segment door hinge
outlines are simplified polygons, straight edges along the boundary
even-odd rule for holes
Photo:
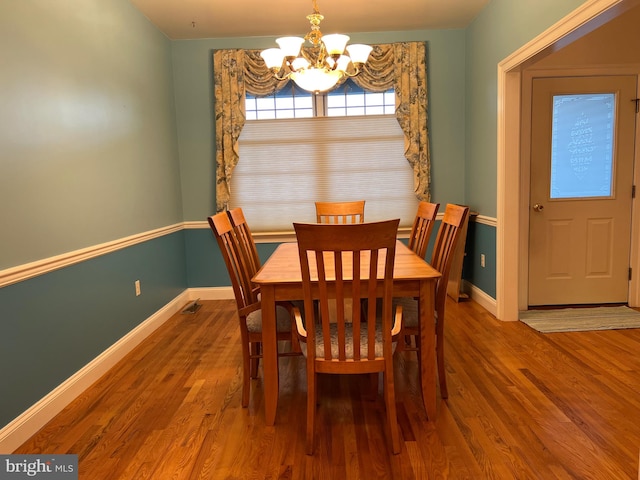
[[[636,196],[636,186],[634,185],[632,185],[632,198],[633,200]]]
[[[629,269],[628,280],[631,281],[632,279],[632,267],[629,267]]]
[[[636,98],[631,100],[633,102],[635,102],[636,113],[639,113],[640,111],[640,98]]]

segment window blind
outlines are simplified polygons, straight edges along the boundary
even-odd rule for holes
[[[394,115],[353,117],[324,117],[255,121],[246,123],[239,139],[240,159],[232,175],[230,207],[241,207],[253,232],[293,232],[292,222],[315,222],[315,201],[342,201],[365,200],[365,222],[401,218],[400,226],[411,226],[419,202],[413,194],[413,172],[404,155],[404,135]]]

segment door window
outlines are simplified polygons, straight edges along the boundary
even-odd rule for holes
[[[553,102],[550,191],[550,199],[612,197],[614,122],[615,124],[615,93],[598,93],[593,94],[553,95]]]

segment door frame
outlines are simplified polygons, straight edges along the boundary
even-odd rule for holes
[[[526,69],[554,51],[576,40],[637,5],[636,0],[596,0],[583,5],[498,64],[497,87],[498,108],[497,116],[497,191],[496,282],[496,317],[503,321],[518,321],[518,311],[527,309],[528,276],[529,170],[530,121],[525,122],[530,116],[531,82],[531,75],[545,72]],[[640,306],[640,257],[634,245],[638,245],[640,236],[639,199],[638,194],[632,204],[631,266],[636,273],[630,282],[628,300],[630,306]],[[637,75],[640,73],[639,66],[621,66],[619,71]],[[638,186],[638,152],[640,148],[636,148],[634,175],[634,183]],[[594,73],[603,69],[591,68],[587,69],[570,69],[573,76],[579,71]],[[636,139],[640,138],[640,122],[636,122]],[[517,245],[517,248],[505,248],[509,245]]]

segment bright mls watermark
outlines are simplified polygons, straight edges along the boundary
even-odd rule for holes
[[[0,480],[40,479],[53,480],[78,480],[78,456],[74,454],[58,455],[12,454],[14,455],[0,455]]]

